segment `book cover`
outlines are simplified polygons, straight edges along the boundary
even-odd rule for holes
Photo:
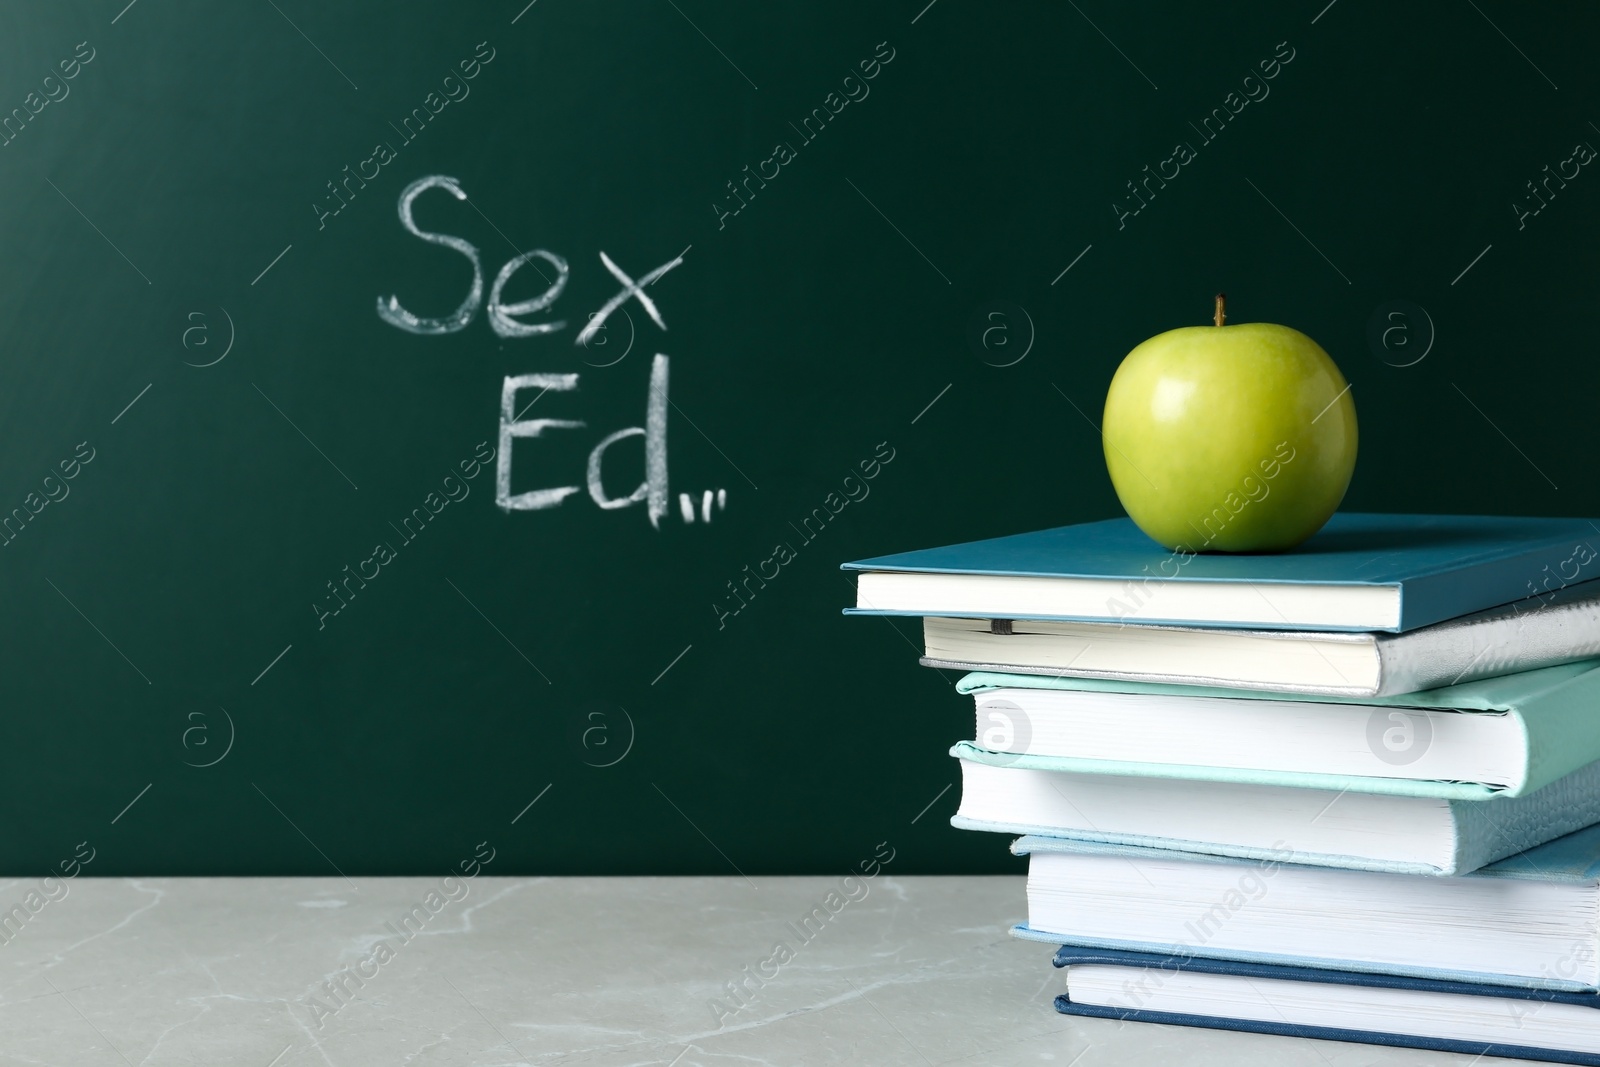
[[[1556,518],[1336,513],[1322,530],[1294,550],[1273,554],[1209,554],[1174,552],[1152,541],[1126,517],[843,563],[844,570],[1099,580],[1133,584],[1134,592],[1162,582],[1380,587],[1397,591],[1400,615],[1393,626],[1371,627],[1402,632],[1600,577],[1600,526],[1586,518]],[[1149,613],[1135,611],[1138,622],[1204,624],[1204,619],[1160,617],[1159,604]],[[1254,624],[1262,628],[1325,629],[1309,621],[1277,620],[1269,616]],[[1103,613],[1064,616],[1089,621],[1119,621],[1130,617],[1110,608]],[[971,614],[967,612],[914,611],[902,614]],[[882,613],[859,605],[846,613]]]

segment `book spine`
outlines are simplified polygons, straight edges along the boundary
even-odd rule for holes
[[[1499,797],[1484,801],[1449,801],[1456,832],[1454,866],[1445,874],[1465,874],[1500,859],[1556,839],[1600,821],[1600,763],[1593,763],[1545,787],[1519,797]]]
[[[1402,632],[1531,597],[1547,596],[1578,583],[1600,578],[1600,537],[1575,536],[1512,556],[1445,568],[1402,582],[1400,627]]]
[[[1378,695],[1396,695],[1600,656],[1600,598],[1588,597],[1519,610],[1514,606],[1490,615],[1453,620],[1406,633],[1376,635],[1381,671]]]

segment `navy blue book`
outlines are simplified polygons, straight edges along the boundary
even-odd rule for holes
[[[1337,513],[1322,530],[1296,549],[1277,554],[1206,554],[1158,546],[1125,517],[846,563],[842,569],[859,572],[857,605],[851,613],[1139,623],[1290,630],[1403,632],[1558,590],[1600,576],[1600,525],[1590,519]]]
[[[1055,956],[1055,965],[1066,969],[1067,992],[1054,998],[1056,1010],[1066,1014],[1460,1053],[1600,1066],[1600,995],[1484,985],[1118,951],[1062,947]]]

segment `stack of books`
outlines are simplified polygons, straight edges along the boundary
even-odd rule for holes
[[[927,666],[965,670],[957,689],[975,697],[976,732],[950,750],[961,766],[963,791],[954,826],[1017,836],[1011,850],[1028,857],[1027,918],[1015,935],[1054,944],[1067,989],[1054,1003],[1064,1013],[1600,1065],[1600,532],[1590,520],[1340,514],[1300,549],[1277,555],[1206,555],[1160,549],[1125,518],[849,563],[857,573],[858,613],[923,616]]]

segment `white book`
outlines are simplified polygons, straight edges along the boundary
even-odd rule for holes
[[[1058,944],[1317,968],[1534,988],[1589,990],[1600,988],[1600,829],[1594,827],[1461,877],[1418,878],[1414,875],[1305,866],[1287,845],[1275,859],[1247,860],[1197,856],[1167,851],[1023,837],[1012,850],[1029,856],[1027,924],[1014,930],[1018,937]]]
[[[1040,620],[998,620],[931,616],[924,619],[925,665],[953,669],[1128,680],[1354,696],[1399,694],[1600,656],[1600,594],[1587,582],[1542,600],[1523,601],[1403,633],[1251,630]]]
[[[1600,763],[1594,763],[1526,796],[1468,800],[1219,781],[1077,773],[988,764],[960,758],[963,781],[961,804],[951,823],[959,828],[1161,848],[1206,855],[1271,859],[1291,849],[1297,863],[1418,874],[1459,874],[1600,821]]]
[[[1064,1014],[1453,1052],[1469,1067],[1487,1056],[1582,1064],[1600,1064],[1600,1012],[1592,994],[1551,999],[1516,990],[1470,989],[1447,983],[1419,983],[1401,987],[1347,980],[1320,980],[1303,972],[1244,969],[1230,974],[1199,966],[1165,969],[1156,961],[1089,955],[1066,963],[1066,993],[1056,998],[1056,1009]],[[1260,1047],[1262,1056],[1271,1056],[1271,1044]]]
[[[980,673],[965,675],[956,686],[975,701],[975,743],[959,742],[956,754],[979,762],[1075,772],[1193,778],[1468,799],[1529,793],[1600,759],[1600,661],[1588,660],[1393,697],[1341,698],[1312,695],[1288,697],[1252,690],[1175,686],[1137,682]]]

